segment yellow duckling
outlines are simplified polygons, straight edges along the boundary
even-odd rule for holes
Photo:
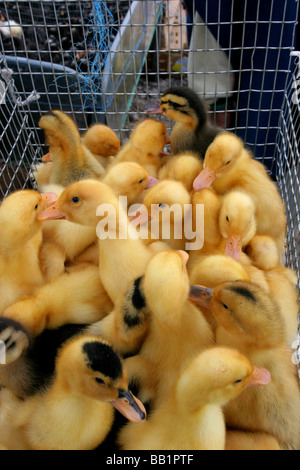
[[[104,441],[111,429],[114,418],[114,408],[123,413],[126,418],[138,422],[145,419],[146,415],[144,407],[140,401],[134,397],[128,389],[128,377],[122,361],[118,354],[114,351],[110,344],[98,337],[80,335],[65,343],[58,353],[56,361],[56,370],[52,382],[48,388],[24,400],[19,400],[12,394],[7,393],[1,402],[2,420],[2,426],[7,422],[15,431],[13,436],[1,436],[2,444],[11,450],[17,450],[15,446],[16,440],[22,443],[21,450],[93,450]]]
[[[230,256],[219,254],[214,255],[206,255],[198,256],[198,258],[188,269],[191,287],[189,297],[191,301],[195,300],[198,305],[213,329],[215,331],[217,324],[209,306],[210,297],[207,298],[205,291],[203,298],[198,295],[197,285],[213,288],[224,282],[232,282],[241,280],[250,282],[251,277],[244,267]]]
[[[272,294],[278,305],[285,322],[285,327],[287,343],[291,347],[293,343],[297,338],[299,323],[298,319],[299,309],[299,298],[298,285],[297,287],[298,280],[296,272],[291,269],[280,266],[278,266],[272,269],[264,271],[264,274],[271,294]]]
[[[57,220],[56,222],[48,221],[43,228],[43,234],[42,257],[45,276],[48,280],[52,280],[64,272],[67,264],[85,261],[95,264],[99,264],[99,253],[97,241],[97,236],[95,228],[69,222],[68,220]],[[134,162],[124,162],[112,166],[101,180],[112,188],[117,196],[123,196],[127,197],[127,204],[129,205],[142,200],[143,194],[146,189],[158,181],[154,178],[149,176],[145,168]],[[55,189],[57,194],[61,194],[64,188]],[[46,187],[49,189],[50,185]]]
[[[296,367],[292,362],[290,348],[286,345],[284,321],[277,304],[269,294],[258,285],[241,281],[237,281],[233,283],[225,283],[215,288],[211,294],[210,306],[218,324],[216,335],[216,344],[237,348],[243,354],[250,358],[257,366],[266,367],[271,374],[272,382],[266,387],[248,390],[225,406],[226,425],[230,428],[253,432],[265,432],[274,436],[282,446],[286,446],[298,449],[300,445],[300,393]]]
[[[143,402],[151,400],[151,405],[155,406],[166,398],[178,375],[183,369],[187,360],[205,348],[213,345],[213,335],[210,327],[201,313],[188,299],[189,291],[189,280],[186,268],[188,256],[186,252],[168,251],[162,251],[154,256],[147,265],[143,281],[143,290],[147,305],[151,313],[150,318],[149,330],[138,355],[126,359],[125,363],[130,378],[140,386],[139,396]]]
[[[209,147],[206,153],[204,163],[204,169],[194,181],[194,189],[199,190],[211,186],[218,194],[223,195],[229,191],[235,189],[239,189],[243,190],[250,196],[254,203],[256,210],[257,234],[261,235],[269,235],[275,240],[281,256],[284,250],[287,224],[284,205],[282,199],[276,186],[267,173],[266,168],[259,162],[253,159],[249,151],[245,149],[242,141],[232,133],[226,132],[222,132]]]
[[[108,185],[113,189],[117,196],[126,196],[128,205],[140,202],[142,202],[144,191],[159,181],[153,177],[149,176],[148,171],[142,166],[134,162],[121,162],[109,168],[101,181]]]
[[[81,324],[91,323],[99,320],[112,311],[113,304],[103,286],[99,276],[99,267],[87,264],[73,269],[50,282],[37,289],[33,296],[20,299],[12,304],[3,311],[1,315],[19,322],[24,325],[32,336],[37,336],[46,328],[56,328],[68,323]]]
[[[121,293],[125,291],[132,282],[144,273],[145,266],[153,255],[153,251],[147,248],[142,240],[130,226],[126,209],[120,203],[114,191],[105,183],[94,180],[82,180],[71,185],[63,191],[57,202],[46,210],[40,217],[44,220],[67,218],[68,221],[73,222],[94,228],[98,236],[99,256],[99,271],[102,284],[114,304]]]
[[[65,272],[68,266],[80,262],[90,262],[91,264],[98,265],[99,259],[96,231],[94,227],[88,227],[73,223],[66,220],[58,220],[56,221],[47,221],[42,228],[42,233],[43,237],[40,254],[44,277],[48,282],[53,280]],[[53,191],[59,196],[64,190],[63,186],[49,184],[43,187],[48,191]]]
[[[193,250],[190,254],[189,267],[193,264],[194,260],[197,261],[199,255],[207,254],[218,253],[218,248],[222,241],[222,238],[219,226],[219,216],[222,204],[220,196],[210,188],[208,188],[193,193],[191,197],[193,220],[195,220],[197,212],[197,208],[203,206],[204,210],[203,227],[203,244],[201,248],[197,250]]]
[[[107,166],[114,161],[114,156],[120,151],[120,140],[113,130],[103,124],[95,124],[90,126],[84,134],[81,139],[86,155],[89,151],[102,166],[105,170]],[[43,190],[43,186],[50,183],[50,178],[53,168],[52,152],[50,152],[42,157],[42,164],[38,164],[33,170],[33,174],[39,190]]]
[[[244,251],[246,247],[256,234],[256,228],[255,207],[251,198],[245,193],[241,191],[231,191],[221,198],[217,193],[209,188],[206,188],[196,192],[192,195],[193,211],[197,204],[204,204],[204,245],[194,256],[198,254],[215,254],[219,253],[231,256],[238,261],[249,262],[248,258]]]
[[[148,236],[145,241],[147,244],[157,240],[164,241],[171,248],[177,250],[185,250],[187,241],[186,235],[187,231],[185,230],[188,225],[188,217],[190,217],[190,226],[192,229],[192,222],[191,199],[190,195],[188,191],[181,182],[173,180],[165,180],[160,181],[148,190],[143,200],[143,204],[145,212],[135,220],[141,224],[148,222]]]
[[[58,184],[64,187],[77,180],[89,178],[99,178],[104,174],[105,170],[102,166],[86,147],[82,145],[80,134],[76,124],[66,113],[56,110],[45,115],[40,118],[39,125],[44,131],[47,143],[50,150],[50,158],[52,162],[52,166],[49,183]]]
[[[222,408],[226,403],[239,395],[249,386],[264,385],[270,383],[270,376],[266,370],[254,367],[249,359],[236,350],[222,347],[214,347],[205,350],[196,356],[186,365],[176,381],[169,391],[168,397],[152,411],[147,420],[134,426],[126,424],[119,434],[118,440],[123,450],[225,450],[226,427]]]
[[[162,163],[162,152],[166,144],[169,143],[169,139],[167,135],[167,129],[164,123],[161,122],[154,119],[145,119],[137,124],[131,135],[129,140],[121,149],[116,158],[115,163],[118,163],[126,161],[133,161],[143,166],[148,172],[150,176],[157,177],[157,173]]]
[[[245,251],[251,260],[251,263],[255,266],[263,270],[268,270],[276,267],[280,265],[280,258],[277,246],[275,241],[270,237],[266,235],[255,235],[252,239],[248,244]]]
[[[37,288],[43,285],[45,281],[43,276],[40,258],[40,251],[42,240],[42,223],[38,218],[39,214],[45,210],[47,206],[52,204],[57,198],[56,194],[50,193],[39,194],[38,192],[30,190],[21,190],[11,194],[2,201],[0,208],[0,224],[2,228],[0,238],[0,305],[1,311],[6,307],[18,299],[33,294]]]
[[[101,164],[105,168],[114,161],[114,158],[120,150],[120,140],[116,133],[108,126],[104,124],[98,124],[98,123],[90,126],[84,133],[81,140],[83,144],[93,155]]]
[[[190,193],[193,189],[193,183],[198,174],[202,171],[203,165],[195,153],[190,152],[188,153],[184,153],[174,156],[170,156],[166,161],[161,167],[158,172],[158,179],[161,180],[168,179],[172,179],[181,182]]]

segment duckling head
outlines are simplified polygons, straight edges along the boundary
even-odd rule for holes
[[[147,213],[152,219],[165,221],[164,217],[166,214],[171,224],[177,223],[181,225],[183,221],[185,206],[191,203],[191,198],[189,192],[181,182],[173,180],[164,180],[160,181],[148,190],[143,200],[143,204],[147,209]],[[174,210],[172,210],[172,205]]]
[[[66,343],[59,352],[57,360],[57,375],[61,377],[65,387],[94,399],[110,403],[130,421],[137,422],[144,420],[146,417],[146,412],[142,403],[132,394],[128,388],[128,376],[123,363],[120,357],[108,342],[98,337],[82,335]]]
[[[189,406],[193,406],[195,410],[204,404],[210,404],[223,405],[236,397],[248,387],[253,386],[266,385],[270,383],[271,379],[270,373],[265,369],[254,366],[252,362],[245,356],[235,349],[224,347],[213,347],[205,350],[195,357],[186,368],[177,385],[176,393],[178,402],[183,401],[189,396]]]
[[[144,153],[148,153],[152,155],[160,155],[160,154],[167,143],[169,143],[169,138],[167,135],[167,129],[166,125],[162,122],[154,119],[145,119],[137,124],[131,136],[130,141],[131,145],[136,148],[141,150]]]
[[[53,204],[57,199],[57,194],[49,192],[41,194],[33,190],[21,190],[13,193],[4,199],[1,205],[0,217],[1,223],[5,226],[5,230],[8,234],[10,228],[18,224],[19,229],[14,238],[14,242],[17,243],[17,238],[30,239],[41,227],[41,221],[39,218],[40,214],[49,206]]]
[[[120,140],[114,131],[108,126],[104,124],[94,124],[88,128],[82,138],[83,144],[94,154],[105,157],[114,156],[119,152],[120,148]]]
[[[238,191],[229,192],[224,198],[219,217],[219,225],[221,234],[225,241],[226,245],[225,254],[231,256],[239,262],[243,248],[252,240],[256,233],[256,229],[255,206],[251,198],[245,193]]]
[[[242,154],[244,148],[242,140],[232,133],[228,132],[221,132],[214,140],[207,150],[205,157],[202,171],[195,180],[193,186],[195,191],[210,187],[216,179],[226,175],[232,171],[238,162]]]
[[[205,104],[197,94],[189,88],[183,87],[170,87],[162,96],[160,102],[160,108],[161,112],[171,119],[177,122],[180,122],[195,129],[197,128],[201,128],[207,123],[207,113]]]
[[[264,270],[268,270],[274,268],[280,264],[280,257],[277,245],[274,239],[266,235],[256,235],[249,243],[246,248],[246,254],[250,257],[253,264],[259,268]]]
[[[160,317],[158,321],[163,322],[170,315],[175,319],[175,312],[181,311],[181,309],[188,298],[189,292],[189,279],[186,268],[186,264],[189,257],[187,253],[183,251],[177,251],[162,251],[157,253],[149,262],[146,269],[143,281],[143,288],[146,301],[150,311]]]
[[[284,322],[276,302],[268,292],[256,284],[242,281],[237,281],[233,282],[226,282],[212,289],[199,286],[192,288],[194,299],[202,297],[206,301],[206,305],[210,308],[219,325],[220,325],[230,334],[237,337],[242,337],[250,344],[254,344],[256,348],[262,346],[267,347],[272,346],[284,340],[285,330]]]
[[[128,204],[135,202],[145,189],[149,187],[154,180],[154,178],[149,176],[148,171],[142,166],[134,162],[121,162],[112,166],[107,172],[104,180],[115,192],[118,196],[121,195],[127,197]]]
[[[114,204],[118,201],[113,189],[106,184],[95,180],[90,180],[86,179],[71,184],[63,191],[57,201],[38,216],[39,220],[45,220],[66,219],[74,223],[95,227],[99,221],[99,218],[96,214],[98,206],[102,204]]]

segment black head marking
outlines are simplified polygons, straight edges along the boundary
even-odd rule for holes
[[[139,310],[145,307],[146,305],[146,303],[144,295],[141,289],[141,282],[143,278],[144,277],[140,277],[134,281],[134,288],[132,296],[132,303],[134,307],[138,310]]]
[[[254,303],[258,302],[257,301],[256,297],[253,294],[247,287],[243,286],[231,286],[229,290],[230,290],[239,295]]]
[[[143,322],[144,317],[142,317],[138,314],[135,314],[135,315],[129,310],[127,306],[125,306],[123,315],[124,321],[126,324],[128,328],[133,328],[139,325]],[[133,312],[135,313],[137,313],[138,312]]]
[[[118,379],[122,374],[122,364],[120,358],[114,350],[107,344],[97,341],[87,342],[83,345],[83,351],[87,358],[87,364],[92,370],[100,372],[104,375],[114,380]]]
[[[21,331],[29,336],[29,334],[24,326],[18,322],[17,322],[12,319],[4,317],[0,317],[0,333],[8,328],[11,328],[16,331]]]

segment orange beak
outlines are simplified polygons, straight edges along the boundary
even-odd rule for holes
[[[146,109],[146,113],[151,114],[163,114],[163,110],[160,108],[149,108],[151,109]]]
[[[186,265],[189,259],[189,255],[186,251],[182,250],[178,250],[178,252],[180,255],[183,261],[184,265]]]
[[[226,239],[226,243],[225,254],[226,255],[230,256],[237,261],[239,261],[241,257],[242,249],[242,244],[241,237],[236,235],[232,235]]]
[[[159,182],[160,181],[156,178],[151,176],[148,176],[148,183],[146,187],[146,189],[149,189],[150,188]]]
[[[268,385],[271,381],[271,375],[268,370],[265,369],[260,367],[254,366],[254,370],[250,384],[248,386],[252,387],[255,386],[259,386]]]
[[[42,193],[41,196],[46,205],[46,209],[47,208],[55,202],[56,202],[58,198],[57,194],[56,194],[52,192],[48,192],[46,193]]]
[[[216,178],[216,173],[208,168],[206,168],[202,170],[202,171],[194,181],[193,186],[193,187],[195,191],[199,191],[205,188],[209,188]]]
[[[120,390],[117,400],[111,402],[115,409],[116,409],[124,416],[130,421],[135,423],[143,421],[146,419],[146,411],[144,406],[140,400],[132,394],[130,390]]]
[[[198,285],[192,285],[194,286],[190,286],[190,288],[189,299],[193,301],[197,304],[205,308],[210,309],[210,304],[211,300],[213,297],[213,289]]]
[[[52,162],[52,157],[51,159],[50,153],[45,154],[42,158],[42,161],[45,162]]]
[[[46,210],[42,212],[37,215],[37,220],[43,221],[61,219],[66,219],[66,216],[60,210],[58,203],[57,202],[46,208]]]

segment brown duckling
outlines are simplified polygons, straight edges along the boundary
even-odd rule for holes
[[[192,151],[203,161],[207,149],[214,139],[222,130],[213,126],[209,121],[206,106],[202,100],[192,89],[184,87],[172,87],[165,91],[160,100],[160,109],[150,110],[147,112],[160,112],[176,122],[170,137],[172,154],[176,155],[180,153]]]

